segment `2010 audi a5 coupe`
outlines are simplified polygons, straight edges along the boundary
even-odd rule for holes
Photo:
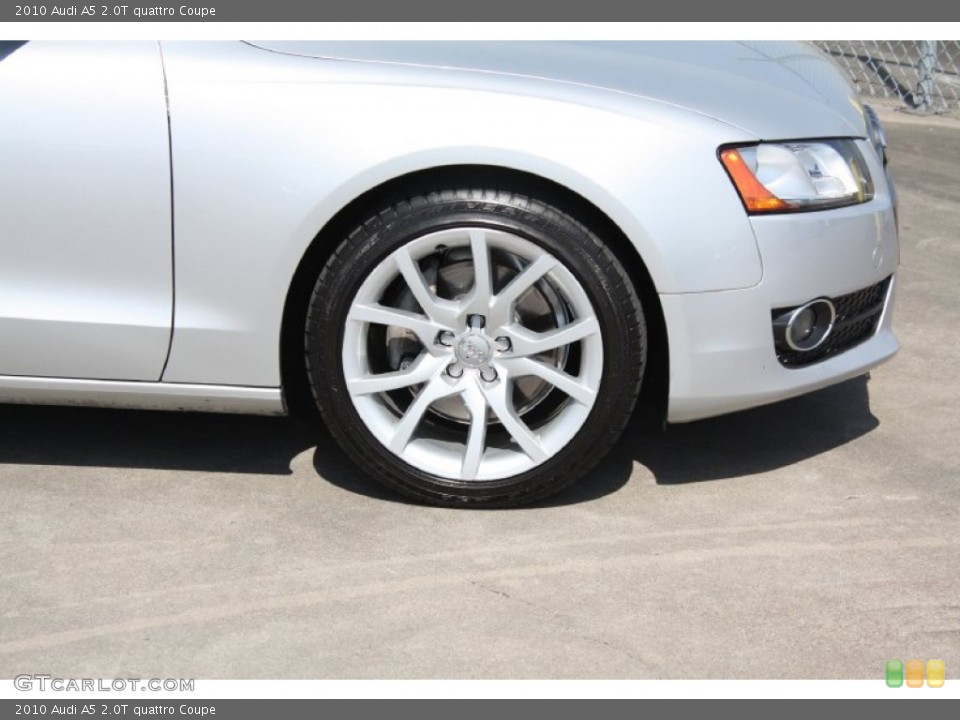
[[[438,505],[488,507],[531,503],[584,476],[616,441],[640,396],[661,406],[668,422],[685,422],[788,398],[864,373],[896,352],[891,316],[899,257],[894,188],[887,174],[883,128],[830,61],[813,46],[790,43],[217,42],[5,43],[0,65],[0,401],[279,414],[305,400],[316,408],[343,449],[363,470],[406,496]]]

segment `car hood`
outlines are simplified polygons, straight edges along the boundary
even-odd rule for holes
[[[830,58],[810,44],[786,42],[460,42],[435,41],[337,42],[270,41],[249,43],[263,49],[292,55],[447,70],[532,78],[618,92],[663,102],[720,120],[763,139],[864,136],[865,130],[862,108],[854,89]]]

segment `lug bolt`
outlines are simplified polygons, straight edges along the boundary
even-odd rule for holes
[[[447,373],[450,377],[454,378],[458,378],[462,377],[464,371],[462,367],[458,363],[454,363],[449,365],[447,369]]]
[[[436,342],[441,345],[449,347],[453,343],[455,336],[453,332],[449,331],[442,331],[438,334]]]
[[[509,338],[504,336],[495,338],[495,347],[498,352],[507,352],[511,350],[512,344]]]
[[[482,379],[486,382],[493,382],[498,379],[498,375],[495,369],[491,367],[485,367],[480,370],[480,375]]]
[[[485,317],[481,315],[476,314],[468,316],[468,323],[471,329],[482,329],[485,325]]]

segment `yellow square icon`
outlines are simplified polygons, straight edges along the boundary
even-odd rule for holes
[[[932,688],[938,688],[943,686],[945,681],[945,665],[943,660],[935,659],[927,661],[926,671],[927,685]]]
[[[923,686],[924,680],[924,664],[922,660],[916,659],[911,659],[906,662],[906,686],[913,688],[918,688]]]

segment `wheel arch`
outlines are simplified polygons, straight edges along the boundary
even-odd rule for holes
[[[300,261],[289,286],[284,306],[280,339],[280,367],[282,392],[289,414],[310,423],[320,423],[319,414],[312,400],[305,366],[302,359],[304,330],[309,299],[318,275],[343,238],[379,208],[422,191],[448,188],[484,186],[527,194],[562,208],[606,241],[627,271],[643,305],[649,335],[647,365],[638,405],[655,413],[658,422],[665,420],[668,399],[669,367],[668,337],[664,317],[654,281],[645,262],[636,248],[616,222],[596,205],[570,188],[542,176],[504,166],[463,164],[435,167],[411,172],[395,177],[367,190],[342,207],[316,234]]]

